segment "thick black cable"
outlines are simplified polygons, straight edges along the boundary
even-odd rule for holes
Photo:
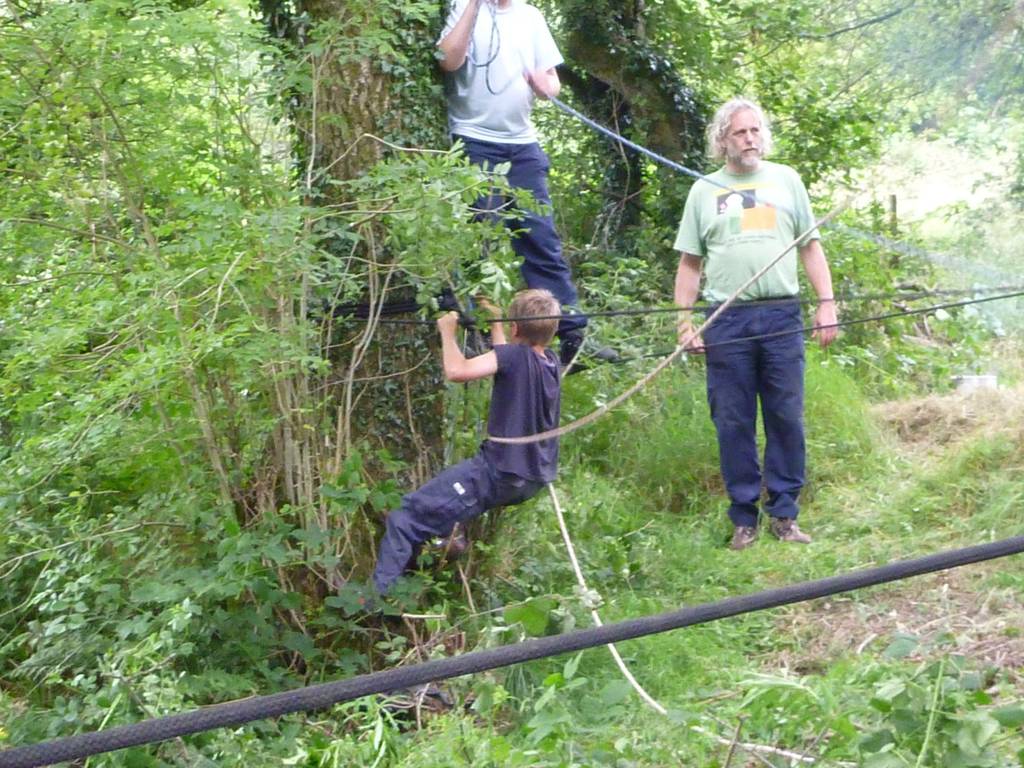
[[[372,694],[381,694],[433,682],[632,639],[748,613],[786,605],[1024,552],[1024,535],[792,585],[659,614],[467,654],[311,686],[302,689],[226,703],[179,714],[6,750],[0,753],[0,768],[35,768],[120,749],[302,711],[317,710]]]

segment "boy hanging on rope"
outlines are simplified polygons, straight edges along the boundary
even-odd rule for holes
[[[557,438],[521,445],[507,445],[484,440],[476,456],[447,469],[415,491],[404,496],[400,508],[389,513],[373,577],[377,591],[384,595],[415,559],[421,545],[432,538],[450,535],[456,523],[466,522],[495,507],[514,505],[528,500],[556,476],[559,445]],[[465,358],[456,341],[458,314],[450,311],[436,321],[442,342],[443,366],[447,380],[458,383],[494,377],[487,433],[497,437],[527,436],[552,429],[558,425],[560,409],[560,361],[548,347],[557,330],[561,308],[554,296],[544,288],[518,292],[510,306],[511,342],[507,344],[503,323],[492,324],[493,350],[471,358]]]

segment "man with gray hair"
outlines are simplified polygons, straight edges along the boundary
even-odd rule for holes
[[[762,482],[767,492],[765,510],[771,519],[770,530],[781,541],[808,544],[812,539],[797,526],[798,497],[805,481],[805,442],[803,420],[804,356],[797,256],[818,299],[813,335],[824,348],[837,337],[837,314],[829,269],[804,184],[792,168],[763,159],[772,147],[770,125],[761,108],[751,100],[736,98],[721,106],[708,129],[709,153],[725,166],[692,185],[674,246],[680,253],[673,298],[682,309],[678,342],[694,353],[706,353],[707,396],[719,443],[720,467],[730,501],[729,516],[734,526],[730,547],[740,551],[756,541]],[[703,340],[695,334],[690,309],[698,298],[702,272],[705,276],[704,297],[713,308],[727,299],[792,241],[810,229],[800,242],[760,279],[741,293],[737,301],[706,330]],[[761,407],[766,442],[763,478],[756,443],[758,401]]]

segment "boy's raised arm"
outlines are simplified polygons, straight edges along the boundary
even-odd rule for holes
[[[497,372],[498,367],[497,356],[493,350],[481,355],[467,359],[463,354],[456,340],[456,331],[458,324],[458,314],[453,311],[445,314],[436,321],[442,344],[443,367],[446,378],[452,382],[458,383],[471,381],[492,376]]]

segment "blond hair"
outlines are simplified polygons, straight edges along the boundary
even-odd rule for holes
[[[763,110],[757,103],[745,98],[737,97],[728,101],[717,110],[707,129],[707,144],[708,154],[717,161],[721,162],[726,160],[726,140],[731,124],[732,119],[736,113],[745,110],[751,110],[758,119],[761,129],[760,133],[762,142],[762,155],[768,155],[773,147],[773,143],[770,122]]]
[[[509,309],[509,316],[516,320],[516,338],[530,344],[545,346],[549,344],[557,331],[561,309],[559,302],[550,291],[543,289],[529,289],[518,292],[514,297]]]

